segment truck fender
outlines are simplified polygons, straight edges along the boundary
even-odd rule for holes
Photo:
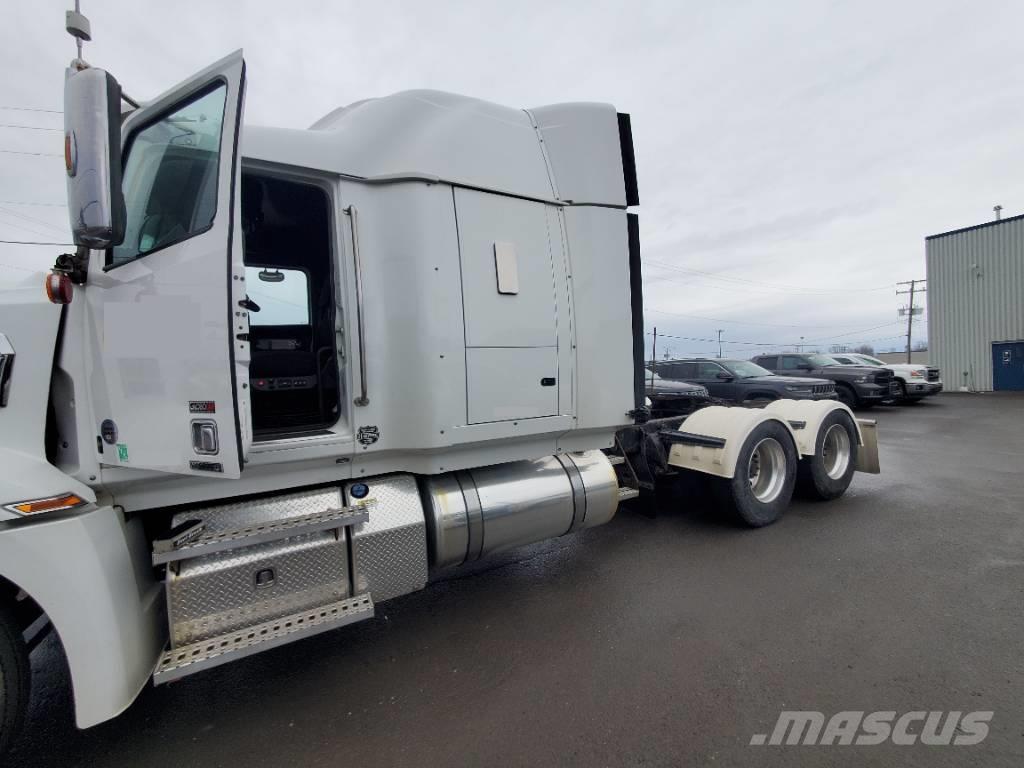
[[[813,456],[816,452],[816,444],[818,432],[823,421],[834,411],[841,410],[847,413],[853,422],[857,431],[858,446],[864,446],[864,438],[861,424],[847,405],[834,400],[783,400],[775,401],[767,405],[765,410],[771,412],[788,423],[794,430],[798,452],[802,456]]]
[[[858,449],[856,471],[879,475],[881,470],[879,456],[877,432],[877,421],[870,419],[858,419],[847,406],[836,401],[803,401],[781,400],[769,405],[766,409],[778,414],[794,427],[798,442],[798,450],[801,456],[811,456],[815,454],[817,435],[823,421],[833,412],[841,409],[850,416],[857,432]]]
[[[78,728],[86,728],[116,716],[130,705],[151,676],[164,641],[160,620],[163,589],[154,577],[140,520],[127,521],[119,510],[103,503],[89,511],[46,519],[0,522],[0,575],[28,594],[45,611],[60,639],[69,666]]]
[[[722,478],[730,478],[734,476],[740,449],[751,432],[762,423],[772,421],[782,424],[790,434],[796,446],[796,434],[787,420],[768,408],[756,409],[737,407],[709,406],[693,413],[681,424],[675,436],[669,434],[668,439],[672,444],[667,463],[678,468],[688,469]]]

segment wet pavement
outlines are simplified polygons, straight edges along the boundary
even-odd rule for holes
[[[522,550],[434,582],[427,590],[379,606],[376,619],[265,653],[161,688],[148,688],[122,717],[85,732],[74,729],[63,667],[51,638],[33,657],[38,683],[26,734],[4,767],[160,766],[525,765],[535,766],[804,765],[1022,765],[1024,754],[1024,396],[944,394],[915,406],[878,408],[860,415],[878,419],[883,475],[857,475],[847,497],[829,504],[797,502],[778,524],[756,531],[738,528],[677,496],[666,495],[655,518],[626,507],[606,526]],[[992,710],[989,736],[977,746],[749,746],[752,734],[770,733],[781,710],[845,711]]]

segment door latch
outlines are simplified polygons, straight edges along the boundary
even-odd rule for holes
[[[200,455],[216,455],[219,451],[218,429],[216,421],[210,420],[192,420],[191,425],[192,444],[195,452]]]

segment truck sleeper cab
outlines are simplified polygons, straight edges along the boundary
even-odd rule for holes
[[[0,303],[0,463],[9,469],[0,482],[0,674],[19,682],[0,717],[0,750],[23,712],[26,650],[21,616],[48,617],[68,658],[78,725],[87,727],[117,715],[149,680],[164,682],[373,615],[374,604],[424,587],[430,571],[610,521],[622,499],[633,498],[671,470],[710,475],[724,499],[751,525],[767,525],[788,505],[800,463],[811,489],[827,499],[843,493],[855,467],[874,472],[873,429],[839,404],[780,401],[761,411],[707,407],[690,416],[644,422],[639,227],[629,207],[638,204],[629,119],[606,104],[564,104],[519,111],[450,94],[419,90],[365,101],[332,112],[307,131],[241,127],[245,67],[239,50],[126,116],[121,128],[125,235],[98,246],[113,225],[90,228],[90,252],[79,225],[92,215],[69,183],[73,230],[84,247],[47,279],[74,278],[73,300],[58,308],[35,293],[16,293]],[[68,125],[76,146],[89,147],[89,122]],[[97,74],[89,69],[69,75],[68,95]]]

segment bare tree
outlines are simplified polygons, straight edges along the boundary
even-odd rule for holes
[[[875,352],[873,347],[869,344],[862,344],[854,348],[854,352],[861,354],[870,355],[874,356]]]
[[[914,343],[913,347],[913,351],[928,351],[928,345],[927,341],[919,341]]]

